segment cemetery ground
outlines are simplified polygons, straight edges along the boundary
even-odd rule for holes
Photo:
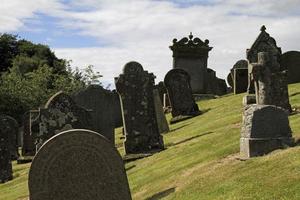
[[[242,115],[242,98],[246,93],[236,95],[230,94],[219,98],[197,102],[204,114],[175,124],[170,125],[170,132],[163,135],[166,149],[149,157],[126,163],[126,168],[132,195],[134,200],[143,199],[151,200],[160,199],[178,199],[182,200],[217,199],[283,199],[291,200],[300,198],[300,113],[289,116],[293,136],[299,144],[294,147],[282,150],[277,150],[265,156],[250,159],[245,161],[239,160],[239,144]],[[0,200],[27,199],[28,193],[27,181],[30,164],[19,164],[13,163],[14,179],[0,186]],[[289,85],[290,103],[300,111],[300,84]],[[121,138],[121,128],[117,128],[116,143],[121,154],[123,155],[124,150]],[[170,119],[170,113],[167,118]]]

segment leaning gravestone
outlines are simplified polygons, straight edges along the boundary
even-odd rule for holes
[[[98,85],[91,85],[74,95],[73,98],[76,104],[90,111],[90,113],[92,120],[91,126],[91,130],[101,133],[110,141],[114,144],[114,131],[115,123],[113,115],[114,115],[114,103],[115,103],[113,94],[110,90],[105,90],[102,86]]]
[[[11,129],[9,121],[6,120],[8,119],[4,117],[6,116],[1,116],[0,119],[0,183],[4,183],[12,179],[13,178],[12,169],[11,158],[9,136],[10,138],[10,131]]]
[[[276,149],[278,149],[293,145],[294,141],[292,137],[290,126],[289,127],[288,113],[282,108],[270,105],[249,105],[244,108],[243,124],[241,132],[240,147],[240,154],[242,158],[248,158],[256,156],[261,156],[270,152]]]
[[[131,196],[128,182],[122,158],[112,144],[104,136],[92,131],[80,129],[75,129],[62,132],[49,139],[40,149],[33,160],[29,173],[29,186],[30,200],[118,200],[131,200]]]
[[[38,147],[51,137],[61,132],[66,130],[79,128],[90,129],[91,125],[91,117],[89,112],[75,103],[71,97],[66,94],[62,92],[58,92],[50,98],[43,109],[40,109],[39,118],[39,132],[37,136],[38,140],[35,142],[38,150]]]
[[[9,116],[5,115],[0,115],[0,119],[3,124],[5,124],[5,129],[1,131],[6,131],[9,137],[8,140],[9,147],[11,158],[12,160],[16,160],[19,156],[18,149],[18,125],[17,121],[13,118]]]
[[[153,92],[154,98],[154,102],[156,117],[158,125],[158,128],[160,133],[164,133],[169,132],[169,128],[168,123],[165,116],[163,108],[161,101],[160,96],[158,89],[154,89]]]
[[[167,89],[171,104],[172,108],[172,118],[170,122],[171,123],[175,123],[192,117],[201,114],[197,105],[192,95],[192,90],[190,84],[190,77],[188,73],[182,69],[171,69],[166,75],[164,79],[164,82]]]
[[[298,51],[288,51],[281,55],[280,59],[281,67],[285,70],[287,70],[288,83],[290,84],[292,83],[296,83],[300,82],[300,52]]]
[[[137,153],[143,153],[160,150],[164,148],[163,139],[159,132],[155,112],[154,100],[153,96],[154,80],[155,76],[151,73],[144,71],[142,65],[134,61],[126,64],[123,69],[123,73],[117,78],[115,78],[116,89],[120,96],[124,126],[125,136],[125,150],[126,154]]]

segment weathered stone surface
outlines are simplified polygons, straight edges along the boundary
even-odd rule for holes
[[[163,99],[165,97],[163,97],[166,92],[167,94],[167,90],[165,86],[164,85],[163,81],[160,81],[156,86],[155,84],[155,89],[159,90],[158,91],[159,97],[161,101],[162,106],[164,104]]]
[[[114,129],[115,125],[114,112],[115,103],[113,93],[110,91],[105,89],[99,85],[91,85],[74,95],[73,94],[73,98],[77,105],[78,105],[89,111],[91,118],[91,130],[99,133],[103,133],[104,136],[114,144]]]
[[[217,84],[217,89],[215,94],[219,95],[220,96],[227,94],[227,85],[224,79],[216,78]]]
[[[154,102],[156,117],[158,125],[158,128],[160,133],[164,133],[169,132],[169,128],[168,123],[165,116],[162,104],[160,99],[160,95],[158,89],[154,89],[153,92],[154,98]]]
[[[233,69],[233,76],[234,78],[233,83],[234,85],[233,90],[234,94],[238,94],[243,93],[247,91],[248,83],[248,68],[235,68],[237,69]]]
[[[282,69],[283,70],[287,70],[287,78],[288,84],[300,82],[300,52],[298,51],[288,51],[281,55],[280,62]]]
[[[155,113],[155,109],[153,96],[154,80],[155,76],[153,74],[143,70],[143,67],[138,63],[133,61],[126,64],[123,69],[123,73],[119,77],[115,79],[116,89],[121,98],[121,103],[124,127],[125,135],[125,150],[126,154],[135,153],[143,153],[155,150],[159,150],[164,148],[162,137],[159,132]]]
[[[289,103],[289,99],[287,81],[287,75],[286,71],[281,71],[280,66],[278,62],[276,57],[272,56],[269,52],[260,52],[258,55],[258,63],[251,63],[252,73],[253,78],[255,86],[256,94],[256,100],[257,104],[264,105],[273,105],[281,107],[291,112],[291,107]]]
[[[192,93],[201,94],[205,94],[207,87],[207,82],[206,78],[207,66],[208,52],[213,48],[208,46],[209,42],[208,40],[203,41],[198,38],[193,38],[192,33],[187,37],[189,38],[185,37],[178,41],[177,39],[173,39],[173,45],[169,47],[173,52],[173,69],[178,68],[183,69],[190,75],[191,79],[191,83]]]
[[[39,150],[32,163],[29,173],[29,191],[31,200],[103,200],[131,200],[131,195],[122,158],[112,144],[103,136],[95,132],[87,130],[73,129],[61,133],[56,135],[47,141]]]
[[[0,183],[4,183],[12,179],[13,178],[12,169],[11,159],[10,144],[11,130],[11,126],[10,122],[6,116],[1,115],[0,118]]]
[[[207,81],[207,88],[206,93],[209,94],[216,94],[218,91],[218,80],[216,76],[216,72],[213,70],[209,68],[207,68],[207,73],[206,77]]]
[[[121,107],[120,98],[117,92],[116,91],[116,90],[111,91],[113,92],[113,97],[114,105],[113,103],[114,107],[113,105],[114,112],[113,116],[115,124],[115,128],[123,126],[123,122],[122,115]]]
[[[65,130],[74,129],[78,128],[91,129],[91,117],[89,112],[75,103],[71,97],[66,94],[62,92],[58,92],[50,98],[43,109],[40,109],[38,118],[39,124],[38,141],[35,142],[37,149],[47,140],[51,137]]]
[[[1,131],[5,131],[8,133],[2,133],[4,134],[8,134],[8,141],[11,158],[12,160],[16,160],[19,156],[18,149],[18,122],[13,118],[9,116],[5,115],[0,115],[0,120],[2,124],[3,130]]]
[[[37,110],[33,110],[26,112],[23,116],[23,122],[22,126],[23,128],[23,135],[22,152],[22,156],[34,156],[36,151],[36,148],[35,144],[36,140],[39,130],[39,126],[38,121],[39,111]]]
[[[164,79],[164,82],[167,89],[171,104],[172,108],[172,118],[170,122],[170,123],[174,123],[181,120],[201,114],[199,110],[198,106],[195,102],[192,94],[192,90],[190,84],[190,77],[188,73],[182,69],[171,69],[166,75]]]
[[[249,105],[245,107],[243,117],[243,123],[241,132],[240,147],[240,154],[242,158],[248,158],[256,156],[261,156],[270,152],[276,149],[278,149],[293,145],[294,140],[292,137],[291,130],[289,124],[288,117],[288,113],[283,109],[279,107],[268,105]]]

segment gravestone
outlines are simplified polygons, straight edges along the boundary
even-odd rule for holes
[[[13,118],[9,116],[5,115],[0,115],[0,117],[1,123],[5,124],[5,127],[3,131],[6,131],[9,137],[8,139],[9,144],[9,148],[11,157],[12,160],[16,160],[19,156],[18,149],[18,131],[19,127],[18,126],[18,122]]]
[[[231,86],[233,89],[233,93],[236,94],[243,93],[247,91],[248,83],[248,61],[246,60],[238,60],[234,65],[231,70],[231,74],[229,78],[233,78],[227,82],[230,82]]]
[[[218,90],[218,83],[216,75],[216,72],[213,70],[209,68],[207,68],[207,93],[210,94],[216,94]]]
[[[34,158],[30,168],[28,184],[29,188],[30,200],[119,200],[131,200],[131,196],[128,182],[122,158],[111,142],[107,140],[104,136],[92,131],[80,129],[74,129],[59,133],[47,141],[40,149]]]
[[[62,92],[58,92],[51,97],[46,104],[44,108],[39,110],[39,115],[38,119],[39,123],[39,131],[37,136],[38,140],[35,142],[37,149],[47,140],[51,137],[65,130],[80,128],[91,129],[91,117],[89,112],[83,108],[77,105],[72,98],[68,95]]]
[[[115,78],[116,89],[120,96],[121,100],[121,104],[125,137],[124,145],[126,154],[137,153],[142,153],[164,149],[163,139],[159,132],[156,118],[153,94],[154,82],[155,77],[153,74],[143,70],[143,67],[138,63],[133,61],[126,64],[123,69],[123,73],[117,78]]]
[[[224,79],[216,78],[217,83],[217,87],[216,94],[220,96],[227,94],[227,85]]]
[[[281,71],[280,66],[278,62],[276,57],[272,56],[269,52],[260,52],[258,55],[258,63],[251,63],[252,70],[256,93],[256,100],[257,104],[264,105],[273,105],[281,107],[291,112],[291,106],[289,102],[289,99],[287,83],[287,75],[286,71]]]
[[[270,105],[249,105],[244,108],[243,123],[241,132],[240,147],[240,156],[243,158],[248,158],[256,156],[261,156],[270,152],[276,149],[292,146],[294,142],[292,136],[288,118],[288,113],[282,108]]]
[[[171,123],[175,123],[198,115],[202,113],[199,110],[198,105],[196,104],[192,94],[192,90],[190,84],[190,77],[188,73],[182,69],[171,69],[166,75],[164,79],[164,82],[168,92],[172,109],[172,118],[170,122]]]
[[[113,92],[113,98],[114,104],[113,108],[114,110],[113,115],[115,124],[115,128],[123,126],[123,122],[121,109],[120,98],[117,92],[116,91],[116,90],[111,91]]]
[[[6,116],[2,115],[0,117],[0,183],[4,183],[10,180],[12,180],[13,177],[11,159],[11,152],[10,148],[11,126],[10,122]]]
[[[23,115],[23,137],[22,152],[22,156],[34,156],[36,151],[36,147],[35,144],[36,140],[39,130],[39,123],[38,119],[39,115],[39,111],[37,110],[30,110]]]
[[[165,86],[164,85],[163,81],[160,81],[156,86],[155,84],[155,89],[159,90],[158,91],[159,97],[161,101],[162,106],[164,104],[163,97],[164,99],[164,94],[167,93],[167,90]]]
[[[171,105],[168,93],[164,93],[163,96],[163,104],[164,112],[165,112],[169,113],[171,110]]]
[[[91,130],[101,133],[110,141],[114,144],[115,137],[114,136],[115,119],[114,118],[114,103],[115,103],[113,94],[110,90],[105,90],[102,86],[98,85],[90,85],[85,89],[72,96],[76,104],[89,111],[91,118]]]
[[[165,116],[162,104],[160,99],[160,95],[158,89],[154,89],[153,92],[154,98],[154,102],[156,117],[158,125],[159,132],[161,133],[165,133],[169,132],[169,128],[168,123]]]
[[[281,55],[280,61],[282,69],[285,70],[287,70],[287,74],[288,84],[300,82],[300,52],[298,51],[288,51]]]
[[[207,94],[207,79],[206,81],[207,68],[208,52],[213,48],[208,46],[209,42],[210,41],[206,40],[204,42],[200,39],[196,37],[195,39],[192,34],[192,33],[187,37],[189,38],[185,37],[178,41],[177,38],[173,39],[173,45],[169,47],[173,53],[173,68],[175,69],[179,68],[184,70],[188,73],[191,78],[191,83],[190,83],[192,90],[192,94]]]

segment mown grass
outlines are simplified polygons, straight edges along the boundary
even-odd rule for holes
[[[201,199],[263,199],[267,200],[280,199],[300,199],[300,146],[282,150],[275,151],[265,156],[244,161],[238,160],[240,130],[242,117],[242,98],[244,94],[238,95],[228,95],[218,99],[206,100],[198,102],[200,109],[206,112],[204,114],[170,126],[171,132],[164,134],[165,150],[146,158],[127,163],[126,168],[132,194],[134,200],[145,199],[151,200],[160,199],[178,199],[182,200]],[[15,179],[0,186],[0,200],[24,199],[28,194],[27,183],[29,164],[19,165],[13,164]],[[290,101],[293,107],[300,108],[300,84],[289,85]],[[300,114],[290,115],[290,124],[293,131],[293,135],[296,139],[300,139]],[[121,136],[121,127],[116,132],[116,144],[122,155],[124,151]],[[169,120],[170,115],[166,115]]]

